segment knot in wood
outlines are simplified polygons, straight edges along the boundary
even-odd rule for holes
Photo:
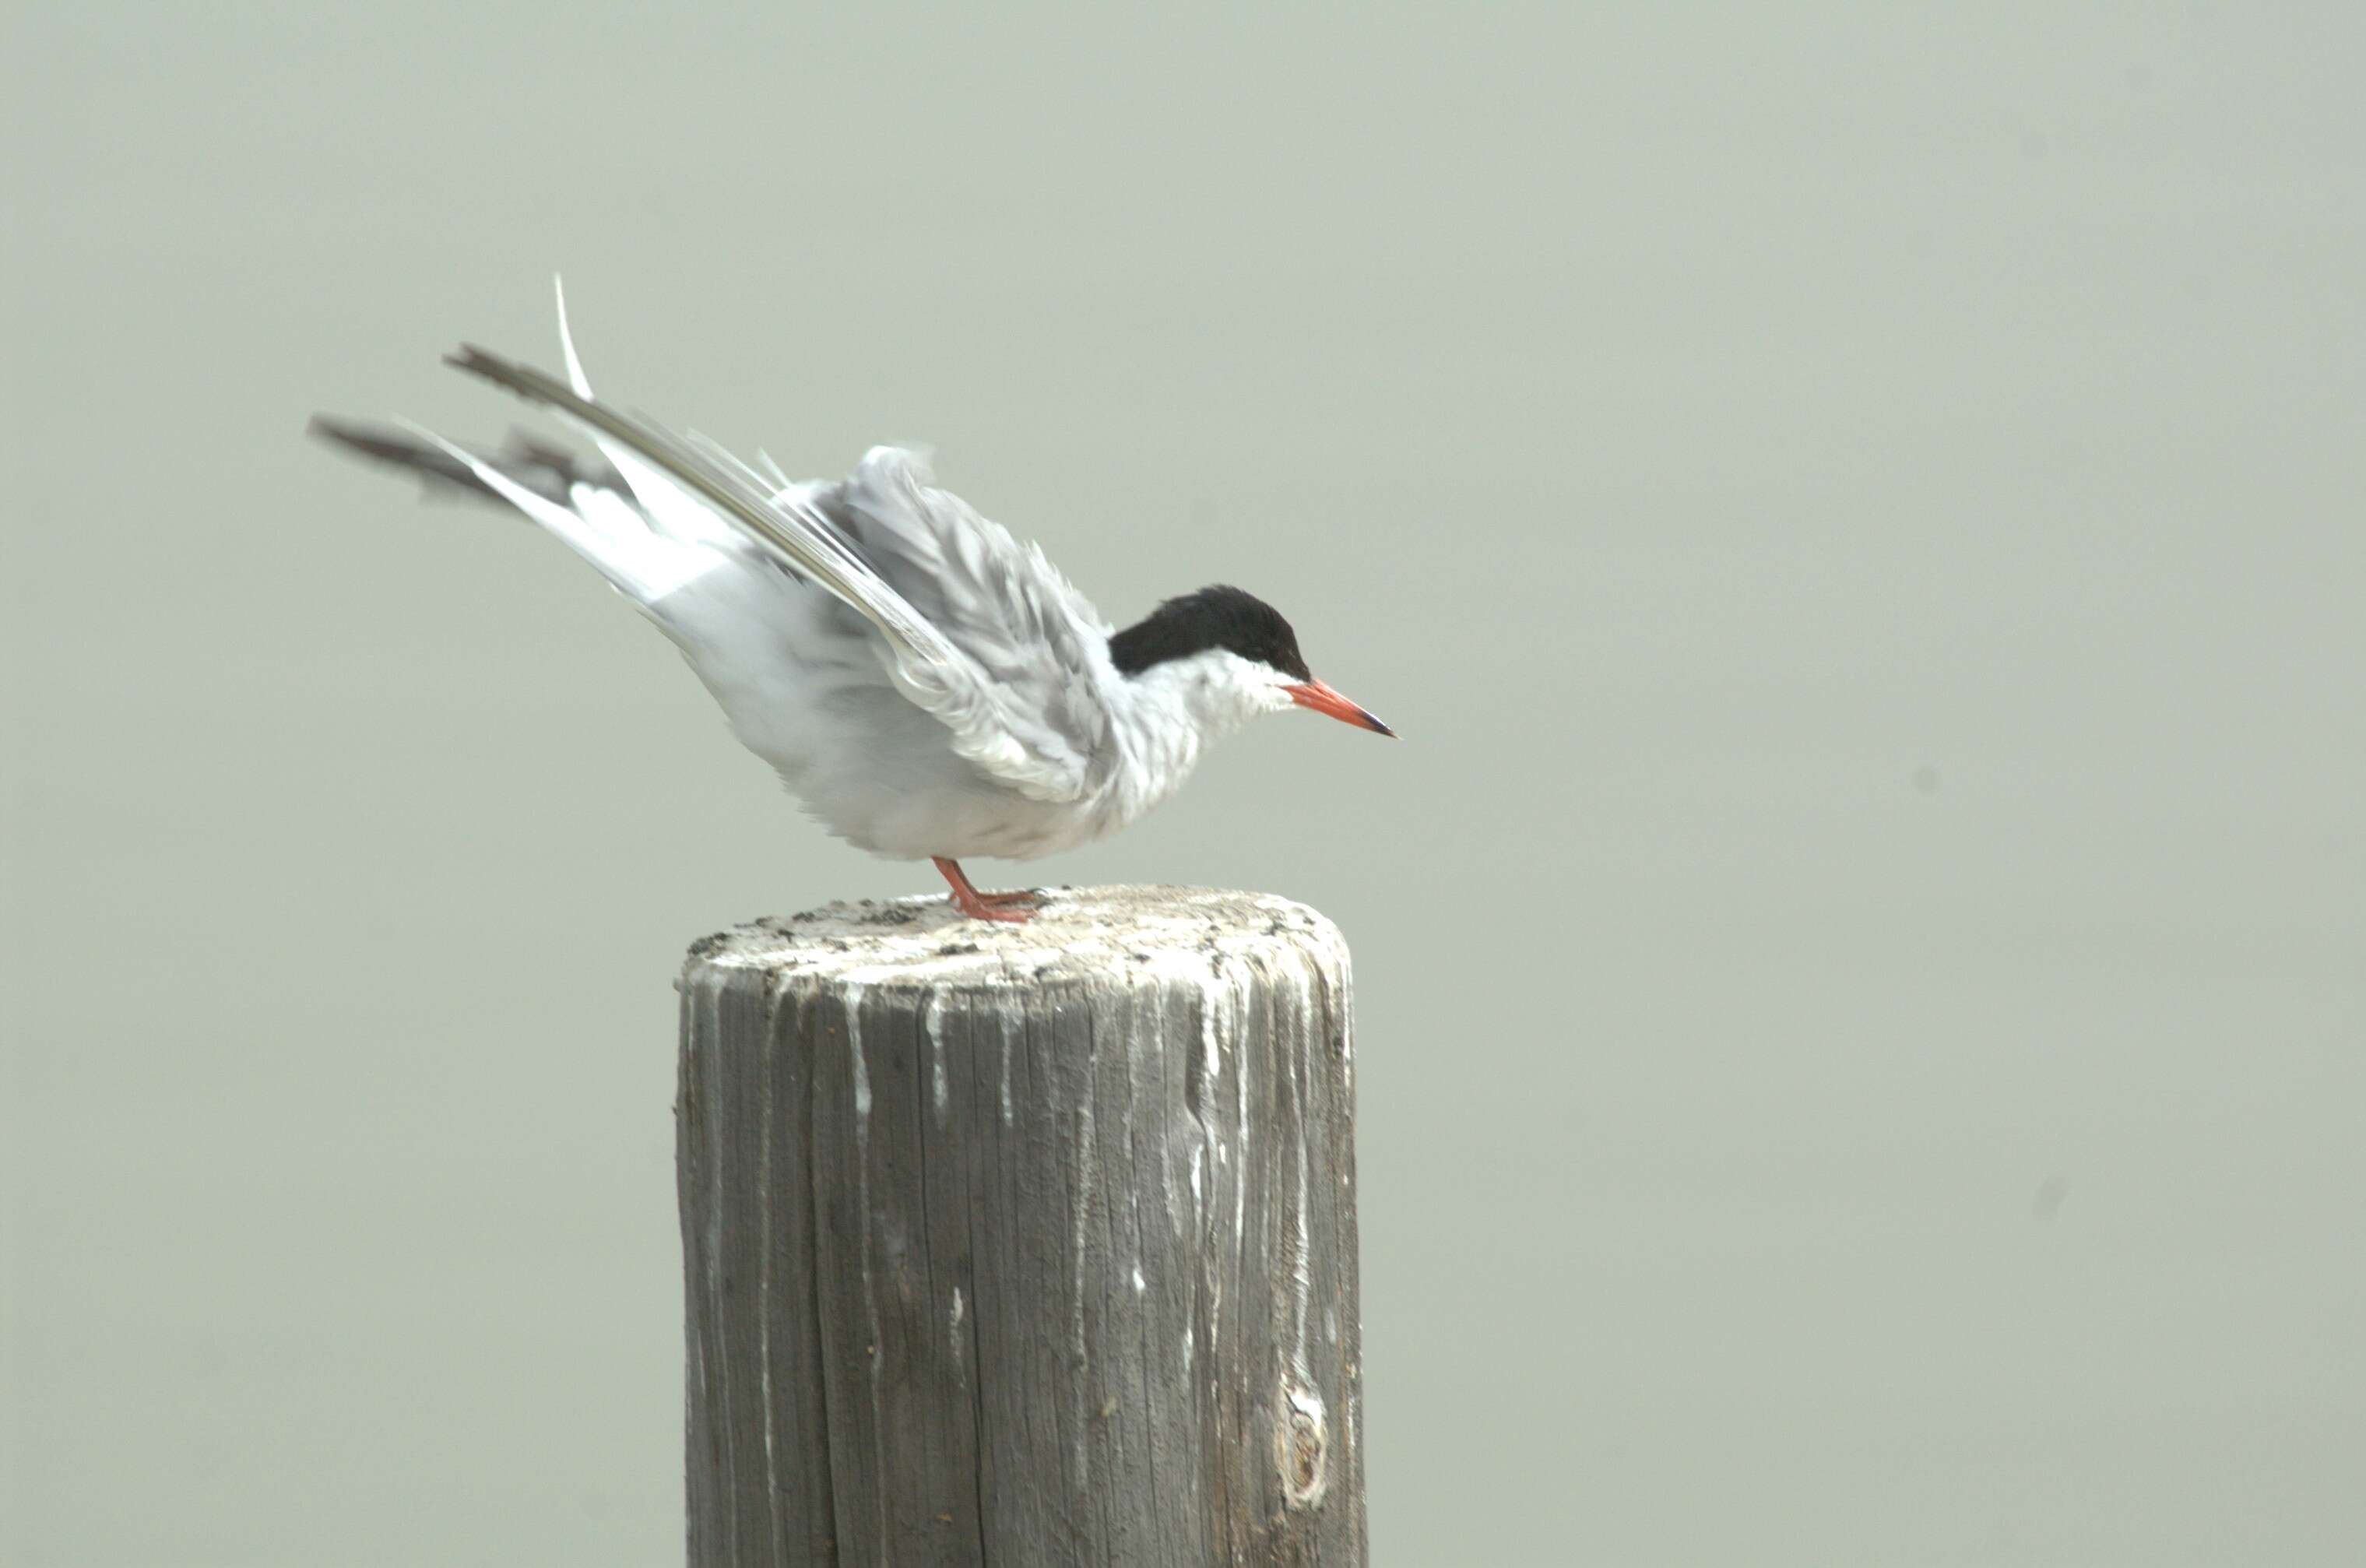
[[[1326,1488],[1328,1436],[1324,1403],[1318,1392],[1294,1383],[1284,1383],[1280,1404],[1281,1417],[1276,1431],[1277,1455],[1285,1498],[1291,1507],[1313,1507],[1320,1503]]]

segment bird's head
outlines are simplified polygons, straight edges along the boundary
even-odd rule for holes
[[[1257,714],[1302,707],[1388,737],[1395,734],[1380,719],[1311,673],[1288,621],[1266,603],[1237,588],[1217,585],[1164,602],[1142,621],[1116,634],[1110,642],[1110,659],[1121,674],[1144,684],[1170,689],[1206,729],[1228,728]]]

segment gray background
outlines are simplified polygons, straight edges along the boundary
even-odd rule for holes
[[[935,442],[945,480],[1050,550],[1114,617],[1215,578],[1247,583],[1291,614],[1318,671],[1403,728],[1398,747],[1307,719],[1259,727],[1128,836],[1032,868],[1053,881],[1186,880],[1287,892],[1337,918],[1358,951],[1371,1521],[1379,1563],[2351,1563],[2366,1558],[2366,647],[2360,494],[2366,141],[2356,6],[1995,7],[1878,20],[1838,6],[1100,18],[1028,12],[664,17],[635,7],[22,7],[9,23],[5,480],[6,1455],[0,1556],[16,1564],[650,1563],[678,1560],[681,1371],[671,1156],[673,969],[688,938],[756,914],[934,886],[928,869],[866,861],[802,821],[667,648],[549,539],[499,515],[436,506],[299,438],[316,407],[497,434],[518,411],[435,364],[463,336],[552,363],[547,275],[565,271],[592,375],[621,400],[818,474],[884,437]]]

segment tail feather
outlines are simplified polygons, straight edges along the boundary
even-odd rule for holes
[[[678,640],[696,636],[715,593],[681,595],[682,589],[706,578],[711,589],[727,578],[760,583],[767,590],[785,581],[765,557],[765,570],[749,575],[752,543],[668,471],[604,426],[610,412],[592,401],[590,387],[567,324],[563,290],[558,299],[568,386],[552,386],[565,412],[570,401],[602,418],[580,423],[602,454],[592,458],[517,432],[496,452],[465,447],[415,426],[374,424],[315,415],[310,433],[367,459],[418,475],[428,491],[463,494],[513,507],[574,549]],[[774,497],[794,490],[783,481],[777,489],[735,462],[733,479]],[[456,361],[488,374],[465,355]],[[493,359],[492,369],[507,373],[507,364]]]
[[[659,608],[660,602],[726,562],[724,557],[704,543],[674,537],[652,528],[648,517],[617,489],[592,485],[571,490],[564,502],[534,491],[501,468],[431,433],[421,432],[422,442],[465,469],[475,483],[513,506],[570,547],[603,573],[618,591],[666,626],[669,618]]]
[[[316,416],[309,426],[312,434],[369,459],[417,475],[429,493],[453,493],[513,507],[582,555],[624,595],[654,614],[656,603],[715,565],[713,552],[655,533],[635,503],[622,476],[603,463],[590,463],[574,453],[518,434],[496,453],[475,452],[426,433]]]
[[[308,425],[309,433],[366,459],[417,475],[428,494],[452,494],[506,503],[505,498],[478,477],[470,467],[434,444],[420,439],[400,427],[315,415]],[[479,460],[505,474],[516,484],[555,503],[567,504],[578,485],[625,492],[623,477],[609,464],[536,439],[524,432],[513,432],[507,443],[496,451],[472,453]]]

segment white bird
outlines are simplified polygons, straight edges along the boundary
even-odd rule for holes
[[[558,315],[566,382],[470,345],[446,361],[549,409],[595,444],[603,463],[521,436],[497,454],[473,451],[428,433],[315,419],[314,433],[440,485],[509,503],[575,550],[675,643],[748,748],[772,766],[806,808],[832,832],[884,858],[933,860],[964,915],[989,920],[1025,920],[1034,895],[979,893],[957,863],[965,855],[1029,860],[1107,837],[1175,793],[1212,740],[1258,714],[1301,706],[1389,736],[1388,726],[1310,673],[1287,620],[1241,589],[1217,585],[1164,602],[1136,625],[1116,631],[1042,554],[934,484],[925,457],[896,446],[873,447],[844,480],[792,482],[760,453],[761,472],[695,434],[686,440],[593,398],[569,330],[562,293]]]

